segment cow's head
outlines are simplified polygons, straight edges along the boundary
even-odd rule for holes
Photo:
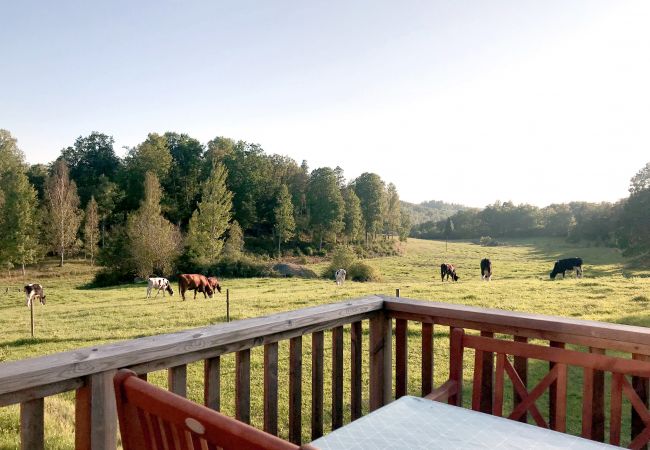
[[[559,268],[559,264],[560,263],[556,262],[552,271],[550,274],[550,278],[553,279],[555,279],[556,275],[560,272]]]
[[[43,305],[45,305],[46,301],[46,296],[43,294],[40,298],[40,303]]]
[[[171,288],[171,283],[167,282],[169,283],[166,283],[166,288],[165,290],[170,294],[168,295],[173,296],[174,293],[172,287]]]
[[[205,292],[208,296],[210,298],[214,297],[213,296],[214,291],[210,285],[209,284],[205,286]]]
[[[458,281],[460,277],[454,272],[452,272],[452,278],[454,281]]]
[[[220,294],[221,292],[221,287],[219,282],[217,278],[215,277],[209,277],[208,280],[208,282],[213,291],[216,289]]]

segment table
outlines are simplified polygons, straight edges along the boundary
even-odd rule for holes
[[[321,450],[384,449],[567,449],[612,449],[617,447],[511,420],[417,397],[405,396],[311,443]]]

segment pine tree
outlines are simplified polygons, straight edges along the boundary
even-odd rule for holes
[[[223,238],[231,218],[232,202],[233,194],[226,188],[227,171],[223,165],[219,163],[214,166],[209,178],[204,182],[201,199],[189,222],[188,239],[188,245],[198,263],[210,264],[215,263],[221,252],[224,244]]]
[[[228,231],[228,236],[224,244],[223,253],[230,256],[237,256],[242,252],[244,245],[243,231],[241,227],[235,219],[230,225]]]
[[[98,206],[93,195],[87,205],[85,215],[85,222],[83,231],[84,237],[84,247],[89,253],[91,266],[94,265],[94,260],[97,250],[97,246],[99,239],[99,221]]]
[[[280,189],[277,199],[277,204],[274,210],[275,223],[274,227],[278,240],[278,254],[281,255],[281,243],[285,242],[294,236],[295,230],[294,210],[290,195],[287,187],[284,183]]]
[[[147,172],[145,176],[145,182],[144,186],[145,196],[139,209],[128,216],[127,223],[127,235],[129,244],[130,254],[138,275],[144,279],[158,272],[162,275],[166,275],[172,272],[174,261],[178,256],[182,247],[182,237],[178,229],[162,216],[160,204],[162,192],[158,179],[153,173]]]
[[[48,179],[45,196],[47,207],[47,213],[49,220],[49,235],[51,244],[60,257],[60,268],[64,263],[64,258],[65,252],[71,248],[76,242],[78,229],[81,221],[81,212],[78,207],[79,205],[79,200],[75,183],[70,180],[67,166],[64,161],[60,159],[56,163],[53,175]]]

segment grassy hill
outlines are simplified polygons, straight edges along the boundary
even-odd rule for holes
[[[326,279],[225,279],[222,284],[231,291],[231,316],[235,320],[371,294],[392,294],[399,287],[403,297],[407,297],[637,325],[650,326],[650,271],[628,271],[619,252],[615,249],[595,247],[577,247],[559,240],[547,239],[510,241],[506,246],[487,248],[465,242],[450,242],[447,253],[444,242],[410,239],[406,245],[404,256],[381,258],[369,261],[382,272],[382,281],[373,283],[347,283],[341,287]],[[83,288],[95,271],[82,261],[73,261],[62,269],[49,264],[28,270],[27,282],[41,282],[45,287],[48,305],[35,307],[37,338],[29,338],[29,314],[20,289],[24,282],[21,278],[0,278],[0,361],[16,360],[86,346],[225,322],[225,303],[223,294],[212,299],[181,302],[179,296],[145,299],[146,285],[136,284],[97,289]],[[74,406],[72,393],[46,398],[46,426],[47,448],[56,449],[73,448],[73,431]],[[251,409],[252,423],[258,427],[262,424],[261,382],[263,361],[261,348],[252,349],[251,366]],[[581,256],[585,262],[583,279],[566,278],[551,282],[548,276],[554,260],[565,256]],[[18,407],[0,408],[0,448],[18,448]],[[287,435],[288,342],[280,343],[280,400],[280,435]],[[234,414],[234,356],[222,357],[222,408],[228,414]],[[447,331],[444,327],[436,327],[436,384],[442,383],[446,377]],[[199,402],[202,394],[202,363],[188,366],[188,395]],[[309,423],[310,339],[304,339],[304,424]],[[439,267],[441,262],[450,262],[458,267],[459,283],[440,282]],[[419,396],[419,357],[411,352],[409,392]],[[478,265],[482,257],[491,257],[494,273],[493,282],[481,282]],[[160,385],[166,384],[166,374],[158,371],[149,378]],[[569,420],[569,431],[579,433],[580,422],[573,415]],[[411,348],[417,348],[418,329],[414,326],[410,335],[414,341]],[[349,335],[346,329],[346,372],[348,369]],[[318,272],[325,268],[326,262],[309,265]],[[581,385],[580,374],[572,373],[577,387]],[[326,372],[331,363],[326,347]],[[331,394],[327,376],[325,398]],[[330,418],[326,410],[326,429]],[[349,403],[349,391],[344,400]]]

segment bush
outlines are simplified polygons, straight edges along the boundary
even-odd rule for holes
[[[266,277],[270,277],[275,275],[269,264],[260,259],[247,255],[243,254],[238,256],[227,256],[223,257],[216,263],[206,268],[206,273],[222,277],[237,278]]]
[[[366,282],[369,281],[380,281],[381,277],[379,271],[374,267],[362,261],[354,262],[348,271],[348,278],[354,281]]]
[[[495,239],[494,239],[489,236],[482,236],[479,241],[479,244],[482,246],[492,247],[502,245],[500,242]]]

